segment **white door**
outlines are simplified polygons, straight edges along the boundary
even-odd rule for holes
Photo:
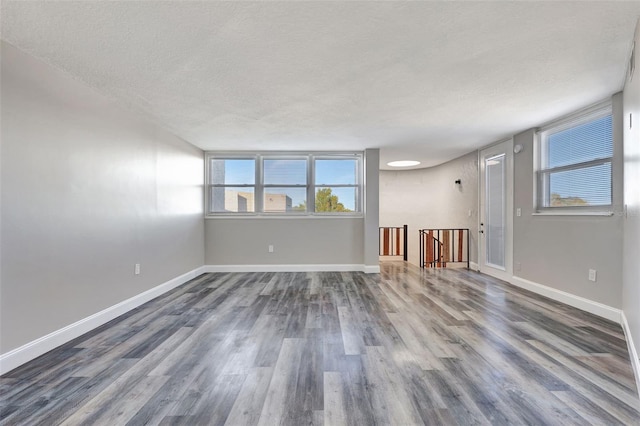
[[[481,150],[479,161],[480,165],[479,252],[479,267],[481,272],[506,281],[512,278],[513,213],[513,141],[511,139]]]

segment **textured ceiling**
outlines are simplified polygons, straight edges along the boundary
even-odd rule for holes
[[[63,70],[204,150],[348,150],[380,147],[382,168],[391,160],[418,159],[426,166],[435,165],[609,96],[622,88],[635,25],[640,12],[640,2],[258,2],[2,2],[2,39]]]

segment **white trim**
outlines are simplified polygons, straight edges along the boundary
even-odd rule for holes
[[[164,283],[103,310],[53,332],[46,335],[8,352],[0,355],[0,376],[38,357],[43,354],[84,334],[149,301],[204,273],[204,267],[199,267]]]
[[[513,276],[510,283],[516,286],[550,298],[582,310],[615,322],[621,324],[622,310],[618,309],[578,296],[537,283],[519,277]]]
[[[215,272],[318,272],[322,271],[343,272],[347,272],[356,271],[368,273],[380,273],[380,265],[346,264],[274,264],[272,265],[208,265],[204,266],[204,272],[210,273]]]
[[[475,271],[479,271],[479,267],[478,263],[477,263],[470,261],[470,269]]]
[[[364,213],[315,213],[311,214],[307,213],[293,213],[289,214],[267,213],[240,213],[230,214],[218,213],[216,214],[203,217],[206,220],[235,219],[249,219],[253,220],[270,219],[282,219],[286,220],[301,219],[305,220],[316,219],[364,219]]]
[[[362,273],[363,272],[368,274],[375,273],[380,273],[380,266],[378,265],[363,265]]]
[[[614,212],[610,211],[580,211],[574,210],[562,211],[558,211],[540,210],[542,211],[533,212],[531,216],[605,216],[609,217],[614,215]]]
[[[640,358],[633,341],[629,325],[624,312],[622,312],[621,317],[621,325],[624,331],[625,336],[627,343],[631,362],[634,372],[636,384],[636,388],[639,396],[640,396]]]
[[[552,130],[556,130],[558,131],[573,127],[595,119],[603,117],[613,113],[613,101],[611,96],[603,100],[591,105],[545,123],[536,129],[536,133],[540,134]]]

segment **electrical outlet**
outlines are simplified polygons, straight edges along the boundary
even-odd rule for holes
[[[136,275],[140,275],[141,271],[141,265],[139,264],[135,264],[134,269],[134,274]]]
[[[521,215],[521,208],[517,208],[516,211],[516,216],[520,217]]]
[[[589,275],[588,279],[591,281],[595,282],[597,279],[597,271],[593,269],[589,269]]]
[[[274,247],[273,245],[269,245],[268,247],[268,251],[269,253],[273,253],[274,251]]]
[[[468,210],[468,217],[471,217],[472,215],[472,210]]]

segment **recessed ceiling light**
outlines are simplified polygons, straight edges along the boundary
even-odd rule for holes
[[[388,166],[395,167],[406,167],[415,166],[420,164],[420,161],[407,160],[404,160],[400,161],[394,161],[387,163]]]

